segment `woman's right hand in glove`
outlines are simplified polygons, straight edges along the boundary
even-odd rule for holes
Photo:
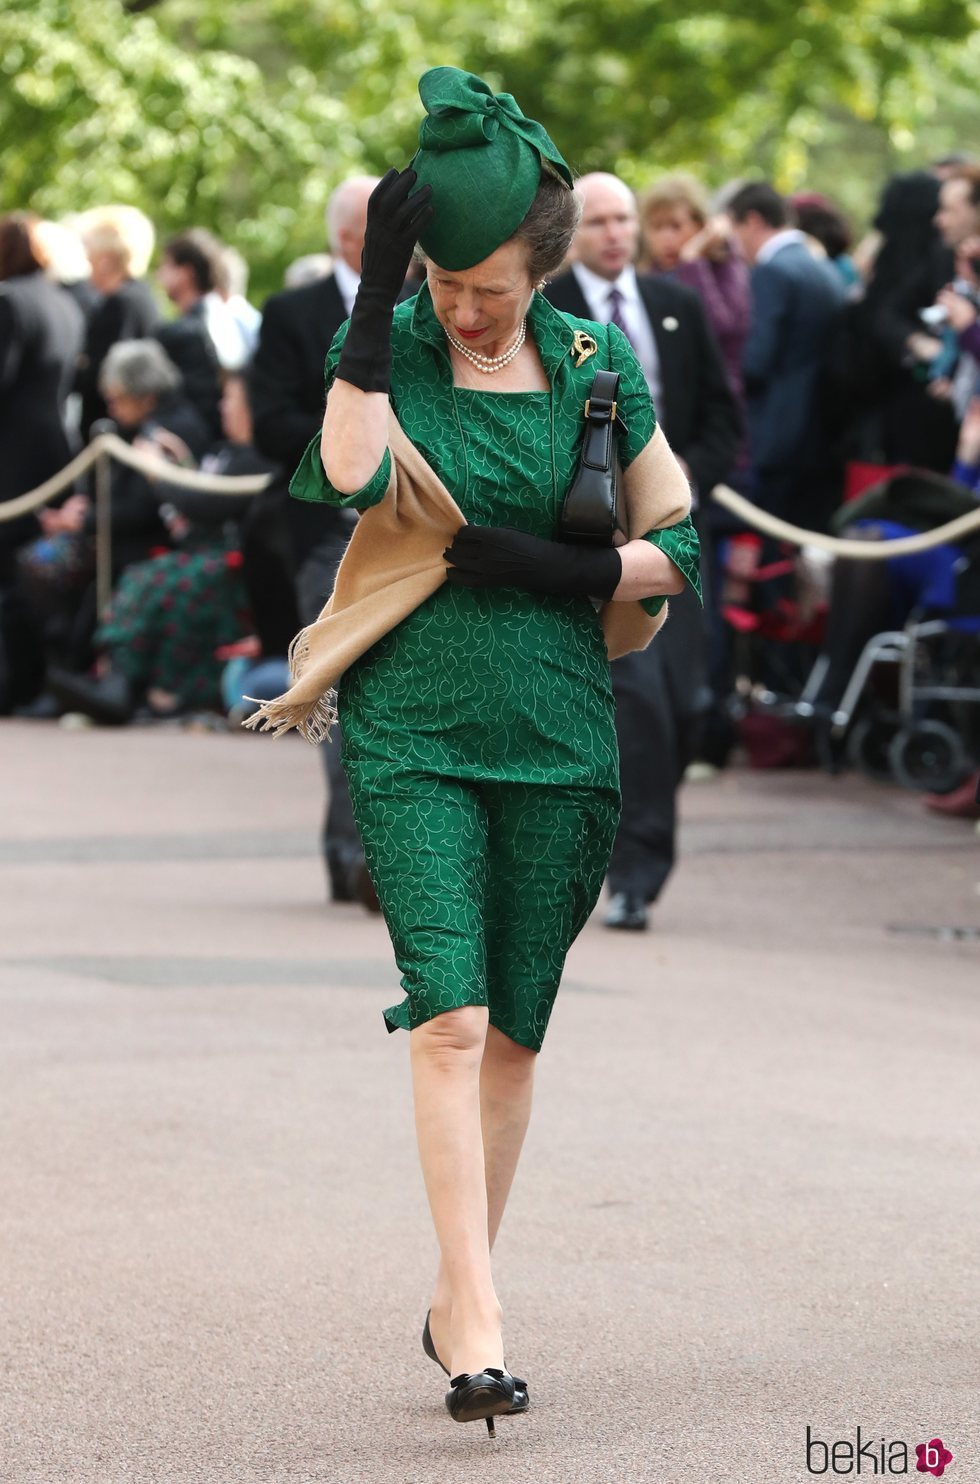
[[[431,186],[425,185],[412,192],[418,178],[411,168],[400,172],[390,168],[369,197],[360,283],[335,376],[367,392],[387,393],[390,386],[391,354],[391,318],[419,235],[432,218]]]

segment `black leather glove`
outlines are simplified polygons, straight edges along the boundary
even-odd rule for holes
[[[401,172],[391,168],[371,193],[367,208],[367,221],[360,282],[336,373],[337,377],[367,392],[387,393],[390,387],[392,314],[406,274],[418,235],[432,218],[431,187],[427,185],[410,194],[418,176],[411,168]]]
[[[444,556],[451,564],[446,579],[456,585],[472,587],[512,586],[556,596],[610,599],[622,576],[622,561],[617,548],[576,545],[534,537],[512,528],[466,525],[457,533],[451,546],[445,549]]]

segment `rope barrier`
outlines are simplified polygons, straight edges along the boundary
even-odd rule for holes
[[[977,510],[956,518],[933,530],[912,536],[878,541],[841,538],[807,530],[765,512],[725,485],[718,485],[711,491],[711,497],[746,524],[763,533],[798,546],[815,546],[838,557],[862,560],[883,560],[918,553],[958,539],[980,528],[980,504]]]
[[[66,467],[32,491],[0,504],[0,524],[38,509],[71,485],[98,460],[114,459],[168,485],[223,495],[258,494],[271,484],[272,475],[228,476],[183,469],[139,453],[115,434],[103,433],[96,436]],[[717,485],[710,494],[713,499],[748,526],[760,532],[793,545],[816,547],[839,557],[861,560],[885,560],[928,550],[980,530],[980,507],[935,529],[912,536],[878,541],[839,538],[808,530],[769,514],[725,485]]]
[[[97,435],[69,464],[38,487],[11,500],[0,503],[0,523],[12,520],[40,508],[68,488],[100,458],[108,456],[155,479],[169,485],[222,495],[258,494],[271,483],[271,475],[226,476],[185,469],[137,452],[115,434],[103,433]]]

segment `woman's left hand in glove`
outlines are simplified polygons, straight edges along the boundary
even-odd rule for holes
[[[617,548],[576,545],[535,537],[512,528],[465,525],[457,533],[451,546],[445,549],[444,556],[451,564],[446,579],[456,585],[471,587],[509,586],[560,597],[598,598],[609,601],[622,578],[622,561]]]

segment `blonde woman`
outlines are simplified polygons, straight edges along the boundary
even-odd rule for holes
[[[144,279],[154,247],[155,233],[151,221],[136,208],[125,206],[106,206],[84,213],[77,224],[91,264],[91,285],[102,296],[89,321],[75,388],[82,394],[81,432],[87,440],[93,422],[109,415],[98,385],[102,366],[109,349],[118,341],[141,340],[151,335],[160,318],[154,299]]]
[[[641,265],[646,272],[671,274],[678,281],[695,290],[701,298],[722,355],[730,385],[741,406],[744,402],[740,355],[749,329],[750,302],[748,269],[739,252],[729,220],[724,214],[710,215],[707,193],[694,176],[682,173],[661,177],[641,195],[639,206],[641,225]]]

